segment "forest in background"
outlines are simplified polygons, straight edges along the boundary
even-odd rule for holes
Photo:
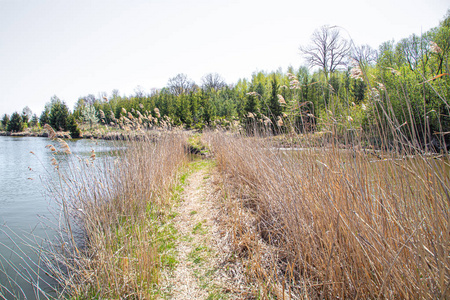
[[[58,96],[53,96],[39,116],[26,107],[21,114],[16,112],[9,116],[4,114],[1,120],[2,130],[17,132],[30,128],[40,129],[46,123],[58,130],[71,132],[72,137],[83,135],[80,127],[86,130],[102,125],[105,130],[112,129],[127,131],[151,129],[157,127],[170,128],[175,126],[190,129],[201,129],[211,127],[251,131],[258,128],[275,133],[284,132],[331,132],[338,136],[350,131],[357,133],[362,132],[373,141],[389,138],[396,132],[404,139],[415,142],[417,147],[422,149],[432,145],[435,149],[443,149],[449,141],[447,134],[450,130],[450,83],[448,61],[450,46],[450,12],[448,12],[438,26],[418,36],[414,34],[397,42],[386,41],[376,50],[367,45],[359,46],[348,40],[344,39],[338,27],[323,26],[314,32],[309,45],[299,47],[308,64],[297,69],[289,67],[286,72],[280,69],[270,72],[261,71],[253,73],[250,79],[241,79],[230,85],[217,73],[211,73],[204,76],[198,85],[185,74],[179,74],[169,79],[166,87],[146,93],[139,86],[133,95],[125,96],[114,89],[110,95],[104,93],[79,97],[72,112]]]

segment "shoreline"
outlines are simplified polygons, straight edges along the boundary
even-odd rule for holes
[[[99,134],[85,133],[75,139],[92,139],[115,140],[142,140],[150,138],[156,138],[159,136],[159,132],[144,133],[146,132],[138,133],[131,133],[113,132]],[[49,137],[49,134],[46,132],[12,132],[0,131],[0,136],[23,137]],[[69,139],[73,139],[68,132],[56,132],[56,138]]]

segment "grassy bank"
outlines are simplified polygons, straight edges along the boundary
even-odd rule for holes
[[[372,154],[354,149],[340,149],[336,147],[306,148],[300,151],[280,151],[261,139],[217,133],[205,137],[216,157],[221,179],[224,223],[232,233],[235,251],[247,266],[247,276],[249,283],[257,283],[258,289],[254,292],[264,296],[273,295],[282,298],[289,294],[305,298],[445,298],[450,296],[450,264],[448,254],[450,250],[449,213],[450,167],[446,158],[431,159],[420,155],[381,153]]]
[[[128,142],[128,151],[111,155],[109,159],[96,162],[94,152],[89,159],[72,159],[65,171],[60,173],[59,180],[48,187],[61,208],[61,216],[60,223],[61,233],[59,241],[52,244],[44,259],[50,270],[63,289],[61,293],[77,299],[106,298],[154,298],[158,293],[161,269],[173,267],[175,263],[174,248],[175,230],[169,221],[173,216],[169,205],[180,179],[180,169],[186,163],[185,146],[186,137],[181,134],[165,134],[156,143],[150,141]],[[58,168],[58,160],[54,166]]]

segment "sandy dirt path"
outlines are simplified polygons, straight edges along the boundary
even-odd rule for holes
[[[174,273],[173,284],[173,299],[206,299],[208,296],[208,291],[203,287],[198,275],[199,269],[203,267],[200,263],[201,258],[196,257],[196,249],[203,244],[204,248],[209,241],[205,226],[211,225],[212,221],[207,213],[206,204],[207,195],[206,186],[206,168],[201,168],[189,176],[183,193],[180,205],[174,209],[178,215],[174,220],[180,238],[177,246],[178,256],[178,264]]]
[[[241,268],[230,259],[233,255],[230,247],[229,234],[219,221],[220,209],[215,193],[214,174],[214,163],[210,160],[200,160],[190,164],[191,171],[187,178],[179,199],[171,211],[177,215],[173,220],[173,224],[177,231],[177,240],[176,244],[177,262],[175,269],[168,274],[163,275],[165,281],[161,289],[165,291],[161,296],[165,299],[244,299],[239,287],[243,286],[243,275],[236,276],[236,270]],[[239,274],[244,273],[240,270]]]

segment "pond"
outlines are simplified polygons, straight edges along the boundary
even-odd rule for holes
[[[54,174],[51,162],[53,155],[46,145],[58,143],[47,138],[29,137],[14,137],[0,136],[0,287],[0,298],[13,299],[34,299],[38,297],[39,291],[31,286],[30,281],[46,292],[50,292],[55,282],[38,267],[39,259],[36,246],[45,240],[52,239],[55,232],[49,228],[53,228],[56,220],[51,210],[54,205],[46,194],[45,181]],[[78,157],[87,157],[91,156],[91,150],[95,151],[97,159],[108,156],[109,151],[116,149],[117,144],[111,141],[79,139],[81,140],[66,140],[73,154]]]

